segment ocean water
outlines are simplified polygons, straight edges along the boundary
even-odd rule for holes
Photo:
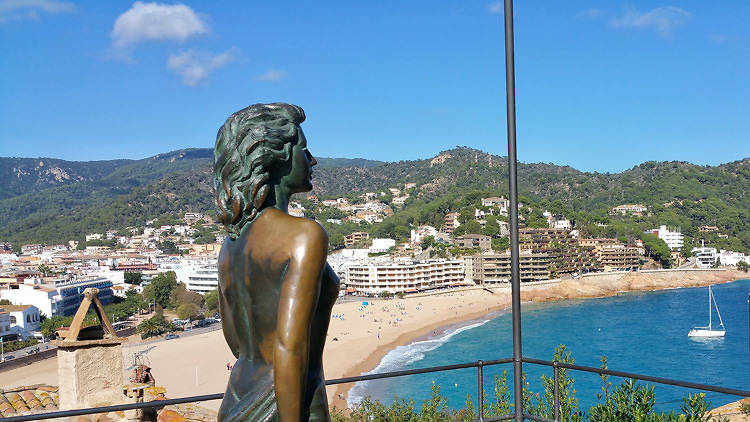
[[[610,298],[570,300],[537,304],[524,304],[522,310],[522,336],[524,356],[548,360],[552,360],[556,345],[565,344],[577,364],[599,367],[601,356],[606,356],[610,369],[740,389],[750,389],[750,367],[748,363],[748,295],[750,291],[750,280],[741,280],[730,283],[716,285],[712,288],[726,328],[726,335],[724,339],[692,340],[686,335],[693,326],[706,326],[708,321],[708,292],[706,287],[663,290],[654,292],[626,293]],[[464,362],[512,357],[512,332],[510,311],[449,329],[433,337],[391,350],[372,372],[379,372],[419,368]],[[389,404],[397,397],[414,399],[419,409],[423,400],[427,399],[433,382],[439,385],[451,408],[462,408],[468,393],[477,402],[477,368],[357,383],[350,392],[349,405],[355,405],[366,395]],[[585,410],[597,403],[597,393],[601,392],[602,382],[598,375],[571,371],[580,409]],[[655,385],[656,408],[665,411],[678,410],[684,396],[696,391],[677,387]],[[540,378],[542,374],[552,377],[552,368],[525,364],[524,369],[533,391],[543,393]],[[508,370],[508,382],[512,389],[512,365],[485,367],[485,391],[493,392],[493,376]],[[706,394],[714,407],[734,401],[739,397],[713,393]],[[622,379],[610,378],[616,386]],[[714,323],[718,325],[715,312]]]

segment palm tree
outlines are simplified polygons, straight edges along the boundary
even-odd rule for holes
[[[157,336],[165,332],[164,328],[157,322],[152,319],[154,318],[150,318],[145,320],[140,324],[137,327],[136,331],[141,334],[141,338],[147,338],[153,336]]]

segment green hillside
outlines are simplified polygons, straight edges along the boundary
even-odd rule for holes
[[[519,164],[519,191],[524,202],[564,213],[589,235],[627,236],[657,224],[678,225],[687,236],[696,237],[700,225],[716,225],[729,239],[718,239],[715,234],[701,234],[717,245],[747,250],[750,246],[750,158],[717,166],[700,166],[682,162],[647,162],[621,173],[590,173],[552,164]],[[118,161],[111,171],[105,171],[102,164],[89,165],[97,170],[81,173],[81,181],[40,189],[0,200],[0,240],[21,243],[41,242],[58,243],[95,231],[139,224],[165,213],[177,215],[188,211],[209,212],[213,209],[210,181],[211,149],[179,150],[138,161]],[[410,224],[430,222],[437,225],[443,212],[472,206],[481,195],[507,195],[507,164],[504,158],[466,147],[459,147],[442,153],[431,159],[382,163],[365,160],[320,158],[314,173],[314,193],[322,198],[341,196],[355,197],[363,192],[382,191],[409,183],[418,184],[404,208],[382,224],[392,229],[376,228],[386,234],[399,226],[401,231]],[[652,215],[643,217],[613,217],[606,214],[609,208],[624,203],[640,203],[648,206]]]

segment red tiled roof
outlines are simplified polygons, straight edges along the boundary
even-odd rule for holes
[[[28,414],[49,412],[57,410],[59,401],[58,396],[58,388],[47,385],[32,385],[34,386],[19,387],[11,389],[0,389],[0,414],[4,417],[8,417],[23,414]]]

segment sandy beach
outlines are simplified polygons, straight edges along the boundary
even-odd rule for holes
[[[509,284],[484,289],[480,287],[449,291],[433,294],[414,295],[403,299],[365,299],[335,304],[327,339],[324,360],[326,377],[330,379],[357,375],[372,370],[389,350],[441,331],[445,327],[480,318],[488,313],[500,311],[510,306],[511,292]],[[226,364],[235,361],[219,329],[211,332],[167,341],[159,341],[146,344],[124,344],[123,349],[125,367],[132,365],[132,354],[144,350],[158,384],[166,387],[168,398],[223,392],[229,375]],[[731,270],[675,270],[671,271],[644,271],[633,273],[600,273],[575,279],[522,285],[521,299],[525,302],[535,302],[579,298],[612,296],[619,292],[655,290],[668,288],[701,286],[748,278],[748,274]],[[57,386],[56,357],[26,367],[0,372],[0,386],[7,387],[43,383]],[[329,403],[338,408],[346,408],[346,397],[353,384],[328,387]],[[219,401],[201,403],[204,408],[218,409]]]

